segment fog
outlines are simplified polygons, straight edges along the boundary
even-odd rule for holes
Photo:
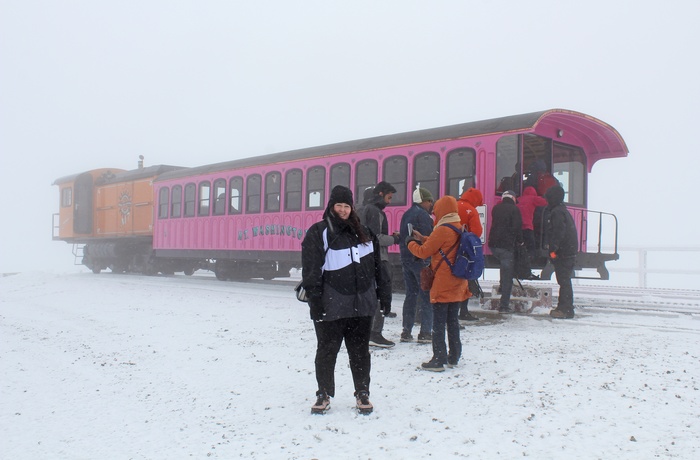
[[[700,100],[697,84],[700,37],[695,22],[700,15],[700,4],[692,1],[592,1],[574,4],[557,1],[420,1],[290,2],[168,1],[128,2],[0,0],[0,186],[6,198],[0,236],[0,272],[40,269],[74,271],[70,245],[51,241],[51,215],[59,209],[55,178],[99,167],[134,169],[141,154],[147,164],[198,165],[304,147],[555,108],[577,110],[607,122],[619,131],[629,147],[629,157],[596,163],[589,182],[590,208],[616,214],[620,222],[620,245],[696,245],[697,219],[690,206],[697,193],[693,178],[694,149],[687,146]]]

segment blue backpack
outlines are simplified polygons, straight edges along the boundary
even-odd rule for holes
[[[454,263],[450,262],[441,249],[440,252],[444,260],[450,267],[453,275],[459,278],[470,280],[476,280],[482,275],[485,264],[482,245],[480,238],[468,231],[462,231],[450,224],[443,224],[458,233],[460,237],[458,241],[456,258]]]

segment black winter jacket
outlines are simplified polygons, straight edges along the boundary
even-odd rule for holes
[[[545,210],[544,219],[545,236],[544,237],[544,247],[548,252],[555,252],[558,257],[566,257],[575,256],[578,251],[578,243],[576,227],[572,217],[566,206],[560,203],[553,206],[549,205]]]
[[[321,301],[324,309],[323,321],[331,321],[343,318],[373,316],[376,310],[378,297],[382,307],[391,304],[391,285],[383,279],[383,273],[380,267],[381,261],[379,247],[376,236],[368,228],[365,232],[372,237],[372,241],[362,244],[347,221],[342,220],[331,214],[315,224],[309,229],[302,243],[302,271],[303,285],[310,299],[309,303]]]
[[[522,219],[520,211],[513,200],[509,198],[504,198],[501,202],[495,205],[492,210],[492,216],[488,240],[488,246],[491,248],[498,248],[510,250],[514,250],[516,245],[523,242],[522,231]]]

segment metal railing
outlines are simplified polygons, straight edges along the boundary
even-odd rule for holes
[[[608,268],[610,272],[610,283],[630,285],[642,288],[653,287],[682,287],[692,289],[700,288],[700,265],[698,261],[700,254],[700,247],[629,247],[619,247],[620,259],[614,262],[608,262]]]

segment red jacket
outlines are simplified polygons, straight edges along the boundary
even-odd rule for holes
[[[462,225],[466,225],[468,230],[480,238],[483,233],[483,228],[476,207],[483,205],[483,195],[478,189],[472,188],[468,188],[461,196],[457,203],[458,205],[458,211]]]
[[[438,266],[430,293],[430,303],[437,303],[461,302],[471,296],[466,279],[458,278],[453,275],[449,266],[443,259],[439,251],[441,248],[451,262],[455,261],[456,251],[456,246],[448,253],[450,249],[459,239],[458,233],[446,226],[438,225],[428,237],[424,239],[422,245],[414,241],[408,243],[408,250],[417,257],[422,259],[431,258],[431,267],[434,271]],[[435,202],[434,213],[439,222],[445,217],[442,223],[446,221],[455,226],[460,226],[457,202],[453,196],[444,196]]]
[[[546,206],[547,202],[545,198],[538,196],[534,187],[529,186],[524,189],[522,196],[518,198],[517,207],[520,209],[522,218],[522,230],[534,230],[533,221],[536,207]]]

